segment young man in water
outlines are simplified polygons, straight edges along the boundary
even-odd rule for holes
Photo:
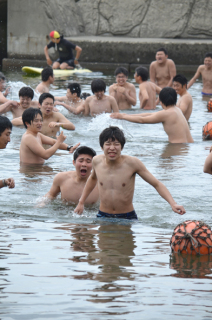
[[[0,116],[0,149],[5,149],[8,143],[9,141],[10,143],[10,137],[12,130],[12,124],[10,120],[6,117],[2,116]],[[15,187],[15,183],[13,178],[6,178],[8,179],[4,179],[0,180],[0,188],[7,187],[11,188],[10,189]]]
[[[61,172],[56,175],[54,179],[50,191],[44,196],[48,199],[52,200],[56,198],[59,193],[61,193],[61,199],[67,202],[77,204],[82,194],[85,185],[87,180],[90,175],[92,168],[92,160],[95,155],[96,157],[96,152],[92,149],[86,146],[82,146],[77,148],[73,156],[73,164],[75,167],[75,171]],[[97,202],[99,198],[98,187],[96,186],[87,199],[85,204],[93,204]]]
[[[48,93],[50,88],[50,85],[54,83],[54,78],[53,71],[52,67],[48,66],[50,67],[46,67],[42,70],[41,75],[42,82],[36,87],[35,91],[40,94],[44,93]]]
[[[176,106],[180,108],[186,119],[188,121],[192,112],[192,109],[193,103],[191,95],[188,93],[187,88],[187,80],[185,76],[178,74],[173,79],[173,88],[175,89],[176,93],[180,95],[180,99],[177,102]]]
[[[44,164],[45,160],[49,159],[58,149],[66,150],[72,153],[79,145],[79,143],[73,147],[74,146],[69,146],[62,142],[67,138],[63,134],[63,130],[60,134],[56,139],[51,138],[46,136],[41,133],[43,120],[42,114],[40,109],[30,108],[25,110],[22,116],[22,120],[24,125],[27,129],[25,133],[23,134],[20,147],[20,162],[23,164]],[[53,146],[46,150],[43,148],[42,143]]]
[[[67,88],[67,91],[66,96],[60,97],[55,97],[55,104],[61,105],[65,107],[68,111],[75,113],[76,109],[82,105],[84,101],[80,98],[81,92],[81,88],[79,83],[70,83]]]
[[[59,55],[59,57],[53,64],[53,69],[73,69],[78,62],[78,60],[82,51],[82,49],[74,44],[65,39],[56,31],[53,31],[49,34],[51,41],[49,44],[44,47],[44,51],[47,62],[47,64],[51,66],[52,62],[50,58],[48,53],[48,49],[52,48],[56,49]],[[76,50],[76,56],[74,59],[74,56],[72,50]]]
[[[5,75],[1,72],[0,73],[0,104],[3,104],[9,101],[7,98],[6,98],[9,92],[9,89],[6,89],[5,91],[6,83],[6,79]]]
[[[99,114],[104,113],[119,112],[119,109],[116,101],[114,97],[106,95],[105,94],[106,89],[106,85],[104,81],[101,79],[94,79],[91,84],[91,89],[94,95],[87,98],[84,103],[84,114],[93,116]]]
[[[170,59],[168,59],[168,54],[165,48],[161,48],[157,50],[156,55],[156,61],[153,61],[150,65],[150,80],[157,85],[162,88],[169,86],[171,87],[172,85],[173,78],[176,74],[176,67],[174,61]]]
[[[135,178],[137,174],[156,189],[159,194],[169,203],[173,211],[180,214],[184,214],[185,210],[183,206],[177,205],[166,187],[149,172],[141,161],[137,158],[126,155],[122,155],[121,152],[125,143],[125,138],[123,132],[117,127],[108,127],[100,134],[99,141],[104,154],[96,156],[93,160],[93,171],[88,179],[78,204],[75,210],[75,213],[82,214],[84,207],[84,203],[89,195],[98,183],[100,198],[100,207],[97,217],[122,218],[129,219],[137,219],[137,216],[134,210],[132,202],[133,198],[135,183]]]
[[[127,82],[128,76],[128,72],[126,68],[122,67],[118,67],[115,71],[116,83],[115,83],[109,87],[109,95],[113,96],[115,98],[119,108],[119,110],[131,109],[132,105],[135,106],[136,104],[136,90],[134,85],[130,83]]]
[[[210,152],[205,161],[204,166],[203,172],[206,173],[207,173],[212,175],[212,146],[210,149]]]
[[[204,60],[204,64],[199,66],[194,76],[189,82],[187,88],[189,89],[193,84],[200,76],[201,74],[203,83],[202,94],[204,96],[212,96],[212,52],[210,53],[206,53]]]
[[[141,66],[137,68],[136,68],[135,72],[134,77],[136,81],[139,85],[139,92],[140,108],[143,109],[149,110],[157,108],[156,107],[156,93],[160,94],[161,88],[159,87],[154,83],[150,81],[147,81],[149,76],[149,74],[147,68]]]
[[[121,119],[136,123],[149,124],[162,123],[165,131],[168,134],[169,142],[174,143],[192,143],[193,139],[190,132],[188,124],[181,110],[176,106],[177,98],[177,94],[174,89],[169,87],[165,87],[160,92],[159,96],[163,110],[153,113],[137,114],[129,115],[131,114],[117,113],[111,114],[111,118],[117,119]]]
[[[59,112],[54,112],[54,96],[49,93],[44,93],[40,95],[39,100],[39,107],[42,113],[43,119],[43,121],[41,133],[47,136],[55,138],[59,132],[61,126],[63,129],[70,130],[75,130],[75,126],[63,115]],[[22,117],[13,120],[13,125],[18,126],[24,125],[23,124]]]

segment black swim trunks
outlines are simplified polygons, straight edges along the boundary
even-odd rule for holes
[[[65,62],[66,63],[70,66],[75,68],[74,60],[70,59],[71,60],[64,60],[60,58],[59,58],[55,61],[58,62],[61,64]]]
[[[98,218],[104,217],[111,218],[117,218],[130,219],[128,220],[134,219],[138,219],[137,216],[137,215],[134,210],[130,212],[121,214],[110,214],[103,212],[99,210],[98,214],[97,215]]]

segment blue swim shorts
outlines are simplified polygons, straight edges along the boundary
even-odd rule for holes
[[[130,212],[127,213],[113,214],[106,213],[99,210],[98,214],[97,215],[98,218],[104,217],[111,218],[117,218],[130,219],[128,220],[134,219],[138,219],[137,216],[137,215],[134,210]]]

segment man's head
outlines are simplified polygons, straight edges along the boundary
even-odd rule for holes
[[[76,171],[79,177],[87,179],[91,172],[92,168],[92,160],[96,153],[93,149],[86,146],[82,146],[78,148],[77,148],[73,156],[73,163],[76,169]]]
[[[91,89],[94,95],[99,99],[101,99],[103,97],[106,90],[106,83],[101,79],[94,79],[91,84]]]
[[[118,67],[115,71],[116,81],[120,86],[121,84],[121,86],[125,84],[128,78],[128,70],[126,68],[122,67]]]
[[[52,113],[54,106],[54,96],[52,94],[48,93],[44,93],[40,95],[39,100],[39,106],[42,113],[42,114],[49,115]]]
[[[75,98],[80,97],[81,92],[81,88],[79,83],[70,83],[67,88],[67,93],[66,95],[68,99],[72,99]]]
[[[176,75],[173,79],[173,88],[176,90],[177,94],[181,95],[186,89],[187,87],[187,78],[184,76],[180,74]]]
[[[175,90],[173,88],[169,87],[166,87],[164,88],[160,91],[159,98],[162,104],[163,105],[167,107],[170,106],[176,105],[177,99],[177,94]]]
[[[26,128],[28,128],[28,126],[33,126],[37,128],[37,131],[41,131],[42,123],[43,119],[41,110],[37,108],[34,108],[30,107],[23,112],[22,116],[22,120],[25,127]]]
[[[52,67],[48,66],[50,67],[46,67],[42,70],[41,74],[41,78],[43,82],[45,82],[49,80],[51,84],[54,82],[54,78],[53,71]]]
[[[0,149],[4,149],[10,141],[10,135],[12,131],[12,124],[10,120],[6,117],[4,116],[0,116]]]
[[[137,68],[136,67],[134,77],[137,83],[140,83],[141,81],[144,82],[142,81],[147,81],[149,76],[149,73],[147,68],[141,66]]]
[[[211,53],[206,53],[204,59],[204,64],[206,67],[206,68],[210,69],[212,66],[212,53],[210,52]]]
[[[157,62],[161,64],[165,62],[166,61],[168,57],[168,53],[166,49],[162,47],[163,48],[159,48],[156,53],[156,58]]]
[[[52,42],[57,43],[61,42],[60,41],[60,34],[56,31],[51,31],[49,35]]]
[[[103,130],[99,137],[99,142],[102,149],[103,150],[105,155],[108,160],[117,160],[119,157],[126,141],[123,131],[117,127],[114,126],[110,126],[110,127]]]
[[[26,109],[30,107],[31,102],[34,96],[34,92],[32,88],[28,87],[22,87],[19,91],[20,104],[22,108]]]
[[[0,73],[0,92],[5,90],[6,83],[5,82],[6,79],[4,74],[1,72]]]

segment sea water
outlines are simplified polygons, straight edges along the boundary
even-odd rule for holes
[[[81,217],[74,213],[75,206],[68,206],[58,198],[41,208],[37,205],[50,188],[54,177],[59,172],[73,170],[72,155],[65,151],[59,151],[41,166],[19,167],[19,149],[21,138],[26,129],[14,127],[11,140],[6,149],[0,151],[0,178],[13,177],[17,186],[13,189],[4,188],[0,190],[1,199],[0,218],[0,256],[1,260],[0,279],[0,318],[17,320],[30,319],[121,319],[186,319],[212,319],[211,284],[212,257],[185,257],[178,255],[171,255],[169,241],[175,226],[186,220],[202,220],[212,226],[211,203],[211,176],[203,173],[204,162],[209,152],[205,148],[210,146],[210,141],[202,141],[202,126],[212,119],[212,114],[207,111],[207,102],[202,100],[201,92],[202,82],[198,80],[189,91],[193,98],[193,111],[189,123],[194,144],[170,144],[161,124],[143,125],[111,119],[107,113],[93,118],[73,115],[61,106],[57,107],[76,127],[75,131],[64,131],[68,144],[80,143],[94,148],[98,155],[102,153],[98,140],[99,133],[110,125],[116,125],[124,130],[127,140],[123,153],[137,157],[144,163],[148,170],[167,186],[177,203],[185,206],[186,214],[182,216],[173,212],[170,207],[158,194],[155,190],[138,176],[136,180],[135,192],[133,202],[139,221],[97,219],[98,204],[85,210]],[[90,84],[93,78],[104,78],[108,86],[114,82],[113,75],[91,74],[56,79],[55,83],[50,92],[56,96],[65,96],[67,84],[73,81],[81,83],[82,91],[91,93]],[[18,100],[18,90],[26,84],[34,89],[40,81],[39,77],[27,77],[19,73],[6,73],[11,89],[8,98]],[[136,106],[125,112],[132,114],[143,112],[139,108],[139,100]],[[135,84],[138,98],[138,86],[131,75],[129,81]],[[157,106],[156,112],[162,107]],[[8,113],[9,119],[13,117]]]

